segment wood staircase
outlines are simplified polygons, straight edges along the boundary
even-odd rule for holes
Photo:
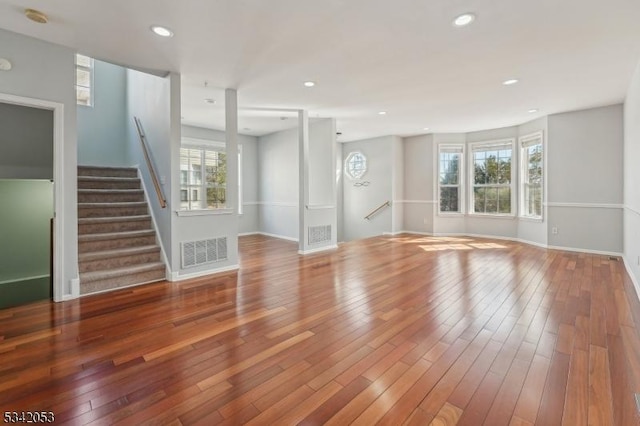
[[[78,166],[78,241],[80,284],[80,294],[87,294],[106,291],[122,287],[142,284],[166,279],[165,266],[161,258],[161,254],[139,177],[135,168]]]

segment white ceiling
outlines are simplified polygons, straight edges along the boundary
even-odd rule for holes
[[[640,0],[329,0],[319,1],[301,0],[118,0],[100,1],[0,0],[0,27],[65,45],[100,59],[136,67],[180,72],[183,79],[183,114],[185,123],[221,128],[223,96],[220,88],[237,87],[241,108],[306,108],[312,117],[336,117],[344,141],[384,135],[411,135],[429,132],[462,132],[520,124],[541,115],[621,102],[640,54]],[[295,122],[274,117],[257,117],[247,112],[240,116],[240,133],[264,134]],[[51,22],[44,26],[26,20],[21,13],[26,6],[48,13]],[[453,28],[452,21],[458,14],[471,11],[478,17],[468,28]],[[172,39],[161,39],[148,30],[153,23],[168,26],[176,33]],[[504,87],[500,82],[511,77],[521,79],[519,84]],[[301,84],[308,79],[318,83],[311,90]],[[218,102],[211,107],[202,100],[211,96]],[[540,109],[538,113],[527,113],[532,108]],[[384,117],[377,114],[382,110],[389,112]]]

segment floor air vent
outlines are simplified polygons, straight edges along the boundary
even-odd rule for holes
[[[324,242],[331,242],[331,225],[322,225],[320,226],[313,226],[308,228],[308,244],[314,244]]]
[[[187,268],[197,266],[202,264],[220,261],[227,260],[227,237],[221,237],[212,239],[188,242],[181,243],[182,265],[183,268]]]

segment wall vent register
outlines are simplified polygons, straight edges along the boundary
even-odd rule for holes
[[[185,242],[181,243],[182,269],[209,263],[221,261],[228,259],[227,248],[227,237],[220,237],[218,238],[197,241]]]
[[[312,226],[308,228],[308,240],[309,244],[315,244],[325,242],[331,242],[331,225],[322,225],[320,226]]]

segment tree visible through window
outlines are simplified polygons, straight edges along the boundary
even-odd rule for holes
[[[198,148],[180,148],[181,208],[185,210],[226,208],[226,187],[227,165],[225,152]]]
[[[512,214],[512,186],[511,169],[513,145],[510,141],[502,143],[479,145],[472,148],[472,212],[482,214]]]
[[[93,73],[94,62],[92,58],[80,54],[76,54],[76,89],[77,103],[78,105],[91,106],[93,105],[92,93]]]
[[[443,213],[462,213],[461,178],[461,166],[463,149],[462,146],[441,146],[439,152],[439,210]]]
[[[520,169],[521,191],[521,216],[532,218],[542,218],[543,182],[543,147],[542,134],[539,133],[527,136],[520,139],[522,164]]]

